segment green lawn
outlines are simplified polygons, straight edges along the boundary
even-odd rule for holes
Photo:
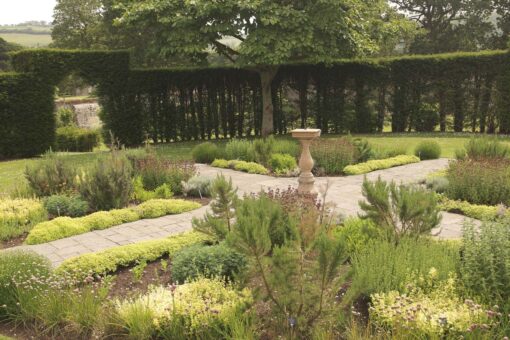
[[[455,150],[463,147],[470,137],[469,135],[464,136],[452,135],[394,135],[384,134],[382,135],[361,135],[361,137],[367,138],[374,147],[384,149],[398,147],[405,148],[408,154],[413,154],[414,149],[419,142],[431,139],[436,141],[441,145],[442,151],[442,157],[453,158]],[[0,193],[6,194],[8,193],[24,182],[23,171],[27,165],[38,161],[38,158],[26,159],[0,162]],[[201,142],[183,142],[161,145],[155,147],[157,153],[164,156],[169,159],[178,160],[191,160],[191,151],[194,146]],[[74,153],[66,154],[65,157],[71,161],[78,167],[83,169],[94,164],[95,160],[105,156],[108,152],[102,151],[87,153]],[[505,137],[504,141],[510,145],[510,139]],[[328,136],[324,138],[336,138],[339,136]],[[224,141],[220,141],[217,143],[224,143]]]
[[[16,43],[23,46],[32,48],[37,47],[45,47],[49,45],[52,41],[51,34],[37,34],[15,33],[9,33],[1,32],[0,37],[7,41],[7,42]]]

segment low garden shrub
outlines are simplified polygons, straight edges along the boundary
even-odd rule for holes
[[[422,160],[427,160],[436,159],[440,158],[441,154],[441,148],[438,142],[431,140],[427,140],[429,141],[423,141],[418,144],[415,149],[415,156],[419,157]]]
[[[402,145],[396,145],[394,146],[383,146],[385,147],[378,146],[374,147],[374,152],[373,159],[384,159],[391,158],[402,155],[406,155],[407,153],[408,148],[406,146]]]
[[[353,280],[351,288],[348,292],[348,301],[354,299],[360,295],[368,296],[375,293],[385,293],[395,290],[400,291],[405,285],[411,274],[425,276],[434,267],[437,271],[439,280],[447,280],[450,273],[455,273],[459,263],[459,246],[450,242],[425,239],[411,239],[405,238],[397,245],[393,242],[385,240],[376,240],[352,257]]]
[[[270,158],[274,151],[275,138],[272,135],[268,137],[263,139],[257,139],[253,141],[253,149],[255,154],[255,158],[256,162],[264,166],[268,166]]]
[[[469,333],[475,338],[484,338],[482,334],[487,329],[497,323],[496,318],[490,317],[491,313],[498,314],[494,311],[490,311],[470,300],[464,300],[458,289],[460,282],[453,277],[446,280],[438,280],[438,273],[435,268],[431,268],[429,273],[415,277],[405,284],[401,292],[395,290],[384,293],[378,293],[371,295],[372,305],[370,309],[370,320],[380,327],[402,331],[407,331],[408,336],[412,338],[452,338],[463,337],[464,334]],[[482,332],[477,334],[477,328]]]
[[[226,160],[240,160],[244,161],[253,162],[256,160],[255,151],[253,146],[253,142],[247,140],[231,139],[225,146],[224,155]]]
[[[244,256],[223,244],[208,246],[197,245],[182,249],[176,253],[172,261],[172,281],[179,283],[183,283],[200,277],[217,278],[221,278],[228,281],[233,281],[237,275],[245,269],[247,262]]]
[[[347,175],[358,175],[368,173],[377,170],[387,169],[392,167],[404,165],[413,163],[417,163],[421,160],[418,157],[409,155],[400,155],[392,158],[377,160],[371,160],[367,162],[354,165],[349,165],[343,168],[343,172]]]
[[[36,296],[46,288],[44,280],[51,274],[51,267],[49,261],[45,258],[32,252],[18,251],[8,251],[6,252],[0,252],[0,307],[0,320],[15,317],[25,312],[22,308],[28,310],[33,308]],[[33,282],[29,279],[36,277],[40,279]]]
[[[281,154],[275,153],[270,157],[269,162],[270,167],[276,174],[281,175],[289,173],[297,168],[297,164],[296,159],[292,156],[288,154]]]
[[[448,190],[449,182],[446,176],[432,176],[434,177],[429,177],[425,180],[425,184],[427,188],[437,193],[443,193],[447,191]]]
[[[171,236],[167,238],[140,242],[139,243],[110,248],[106,250],[94,253],[88,253],[65,260],[55,271],[59,274],[63,274],[70,275],[81,281],[90,275],[102,275],[114,272],[119,268],[128,266],[135,263],[144,261],[149,262],[167,255],[171,257],[181,249],[194,244],[203,243],[209,240],[208,236],[199,233],[191,232]]]
[[[200,204],[193,202],[181,200],[165,200],[158,199],[154,200],[150,200],[132,208],[106,211],[100,211],[80,218],[59,217],[47,222],[40,223],[31,230],[26,240],[26,244],[39,244],[96,230],[106,229],[121,224],[147,218],[153,218],[171,214],[176,214],[192,210],[200,207]]]
[[[253,300],[251,293],[248,289],[237,291],[232,287],[217,279],[202,278],[195,281],[169,288],[161,287],[154,287],[146,294],[136,298],[115,302],[116,310],[120,324],[130,337],[138,339],[147,339],[155,337],[167,339],[181,339],[188,338],[199,339],[230,338],[231,329],[228,320],[234,316],[238,317],[252,304]],[[133,320],[140,320],[141,315],[145,315],[146,327],[134,324]]]
[[[362,251],[370,244],[372,240],[379,239],[383,239],[385,235],[383,234],[382,230],[371,221],[357,218],[349,218],[342,223],[342,225],[334,229],[334,235],[343,241],[347,252],[351,256]]]
[[[135,175],[142,177],[144,189],[152,191],[165,184],[169,185],[172,192],[177,195],[182,194],[182,183],[187,181],[196,174],[196,169],[193,163],[185,161],[171,161],[163,159],[153,154],[148,154],[147,156],[140,158],[134,159],[134,167]]]
[[[396,185],[394,182],[388,183],[380,179],[374,182],[370,182],[365,178],[362,187],[362,193],[366,200],[358,202],[363,213],[362,218],[371,220],[376,225],[382,229],[387,237],[397,243],[404,237],[412,237],[417,238],[423,235],[430,235],[431,230],[437,227],[441,220],[440,210],[437,201],[436,194],[417,186]]]
[[[329,175],[334,175],[341,174],[344,168],[349,165],[354,163],[357,158],[357,148],[352,142],[352,141],[346,138],[340,138],[338,139],[324,139],[313,142],[311,146],[311,151],[312,157],[315,163],[315,167],[319,173],[323,173]]]
[[[269,172],[264,166],[257,163],[233,160],[229,161],[221,159],[217,159],[210,165],[214,167],[224,168],[228,168],[253,174],[268,174]]]
[[[294,140],[290,140],[278,138],[274,140],[273,147],[273,153],[280,154],[287,154],[292,156],[295,158],[299,157],[301,152],[301,148],[298,142]]]
[[[59,194],[72,192],[76,190],[76,185],[75,180],[77,173],[76,169],[72,164],[65,162],[63,158],[51,152],[44,155],[43,159],[31,165],[28,165],[25,170],[25,176],[33,193],[39,197],[50,196],[54,194]]]
[[[78,217],[86,215],[89,209],[88,203],[82,199],[78,196],[58,195],[53,195],[43,199],[44,205],[49,214],[54,217],[65,216],[74,217]]]
[[[498,304],[505,307],[506,309],[510,308],[510,219],[507,218],[497,222],[484,222],[479,230],[471,223],[466,223],[463,228],[462,249],[462,257],[460,267],[460,274],[464,286],[471,296],[476,296],[486,303],[491,305]]]
[[[499,218],[505,216],[509,215],[508,209],[503,206],[493,206],[472,204],[468,202],[464,201],[460,201],[454,200],[449,199],[442,194],[439,199],[439,206],[441,210],[453,213],[461,214],[468,217],[480,220],[494,220]]]
[[[501,204],[510,205],[510,162],[502,160],[493,160],[475,161],[469,160],[460,160],[450,163],[447,174],[447,178],[449,183],[445,193],[448,198],[455,200],[460,200],[475,204],[490,205],[496,205]]]
[[[58,128],[62,127],[75,126],[77,122],[76,112],[70,107],[63,107],[59,109],[58,109],[56,113],[56,120],[57,126]]]
[[[209,164],[213,162],[217,158],[221,158],[221,154],[220,150],[217,145],[210,142],[206,142],[198,145],[193,148],[191,153],[194,161],[198,163],[205,163]]]
[[[169,185],[165,183],[157,188],[153,191],[146,190],[143,185],[143,181],[141,177],[137,176],[133,181],[133,190],[132,199],[138,202],[144,202],[153,199],[170,199],[173,195]]]
[[[202,176],[194,176],[187,181],[182,183],[183,193],[185,196],[196,197],[207,197],[211,196],[211,189],[212,181],[210,178]]]
[[[466,144],[465,148],[466,153],[466,157],[472,160],[500,159],[508,158],[510,155],[510,146],[509,146],[494,138],[485,137],[483,138],[473,138],[469,140]]]
[[[91,152],[94,148],[98,146],[100,141],[100,133],[96,130],[83,129],[81,128],[70,126],[65,127],[61,127],[56,130],[56,140],[55,147],[56,151],[85,152]]]
[[[127,206],[132,195],[133,189],[132,179],[133,175],[133,171],[129,160],[121,153],[113,150],[110,156],[97,162],[95,166],[91,171],[80,178],[80,191],[82,195],[89,203],[90,207],[94,210],[106,210],[122,208]]]
[[[47,213],[40,201],[33,199],[0,199],[0,240],[4,241],[22,235],[30,230],[35,225],[47,219],[48,218]]]

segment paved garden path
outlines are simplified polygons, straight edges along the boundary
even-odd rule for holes
[[[206,212],[207,206],[193,211],[177,215],[172,215],[154,219],[141,220],[121,225],[104,230],[91,232],[39,245],[17,247],[12,249],[29,249],[49,258],[53,265],[57,266],[65,259],[86,253],[95,252],[116,246],[134,243],[145,240],[161,238],[191,229],[191,218],[200,217]],[[328,182],[327,202],[335,206],[335,211],[346,216],[356,215],[359,211],[358,201],[362,199],[361,186],[364,176],[357,176],[322,178],[317,178],[316,187],[320,189]],[[240,195],[247,194],[271,187],[284,189],[290,186],[297,186],[297,178],[278,178],[261,175],[248,174],[236,171],[215,168],[205,165],[196,165],[201,175],[213,178],[220,173],[230,177],[239,190]],[[439,159],[373,172],[366,176],[373,181],[379,177],[385,180],[392,180],[404,183],[411,183],[422,179],[429,173],[445,168],[448,163],[448,159]],[[458,238],[461,234],[461,228],[464,217],[444,212],[441,226],[437,231],[440,238]]]

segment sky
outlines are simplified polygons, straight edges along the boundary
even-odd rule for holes
[[[48,22],[52,22],[53,9],[57,0],[0,0],[0,24],[15,24],[27,21],[34,20],[39,21],[43,20]]]

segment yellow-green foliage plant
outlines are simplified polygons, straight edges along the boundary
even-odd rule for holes
[[[510,216],[509,211],[502,205],[498,206],[494,206],[474,204],[464,201],[456,200],[452,200],[442,195],[439,195],[439,208],[444,211],[461,214],[468,217],[480,220],[494,220],[500,217]]]
[[[228,161],[223,159],[217,159],[210,165],[214,167],[224,168],[228,168],[253,174],[260,174],[265,175],[269,173],[269,170],[262,165],[254,162],[250,162],[235,160]]]
[[[237,291],[231,286],[218,279],[199,278],[195,281],[176,286],[168,287],[157,286],[150,289],[148,293],[134,299],[119,300],[115,302],[116,312],[123,328],[131,338],[150,338],[154,336],[169,339],[179,339],[188,338],[203,339],[224,338],[225,333],[230,333],[228,321],[234,315],[241,315],[253,302],[252,293],[247,289]],[[145,319],[151,321],[152,327],[140,327],[131,322],[137,319],[140,314],[151,317]]]
[[[35,226],[30,232],[26,240],[26,244],[40,244],[96,230],[101,230],[125,223],[132,222],[140,219],[153,218],[190,211],[200,207],[199,203],[177,199],[163,200],[165,199],[155,199],[143,203],[135,207],[108,211],[100,211],[87,216],[77,218],[63,217],[59,217],[53,220],[41,223]]]
[[[42,204],[39,200],[31,199],[0,199],[0,240],[7,240],[11,238],[19,236],[29,231],[35,225],[47,219],[48,217],[47,213]]]
[[[360,163],[355,165],[349,165],[344,168],[343,172],[347,175],[358,175],[367,173],[378,170],[387,169],[393,167],[420,162],[420,158],[416,156],[408,155],[400,155],[395,157],[379,160],[371,160],[364,163]]]
[[[141,176],[137,176],[133,181],[133,190],[132,199],[139,202],[145,202],[152,199],[170,199],[173,195],[170,186],[166,183],[158,187],[154,190],[146,190],[143,184],[143,180]]]
[[[370,311],[371,321],[384,328],[392,330],[396,329],[399,333],[403,330],[408,330],[409,337],[433,339],[446,337],[462,338],[462,335],[471,334],[476,338],[477,331],[481,337],[485,328],[488,329],[497,322],[499,312],[487,310],[482,306],[470,300],[463,300],[456,288],[459,284],[454,276],[444,281],[438,280],[438,271],[432,267],[427,275],[416,277],[406,284],[402,292],[393,290],[386,293],[376,293],[371,296],[372,304]],[[492,313],[494,317],[490,317]]]
[[[83,279],[90,275],[101,275],[114,272],[119,268],[128,266],[138,262],[145,261],[149,262],[154,261],[166,255],[172,257],[176,252],[185,247],[210,241],[209,237],[197,232],[190,232],[171,236],[167,238],[140,242],[138,243],[115,247],[95,253],[89,253],[65,260],[56,270],[56,274],[69,275],[78,279]]]

